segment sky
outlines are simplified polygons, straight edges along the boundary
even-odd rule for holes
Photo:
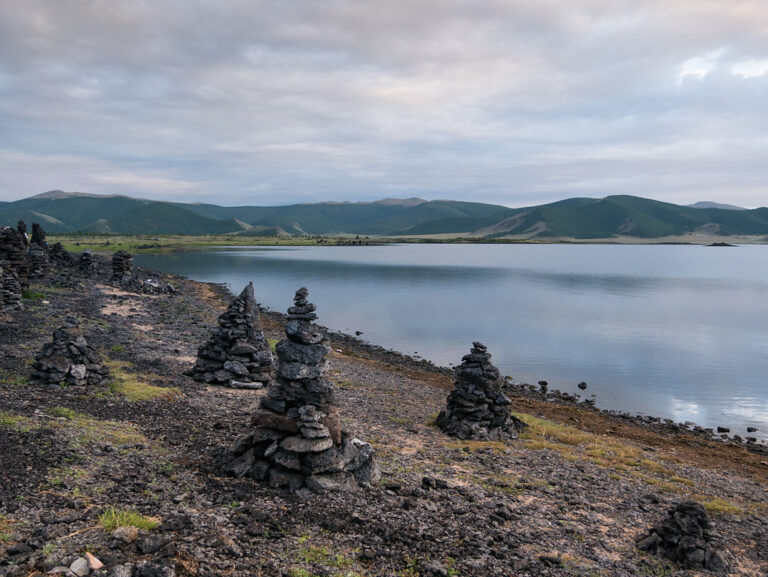
[[[523,207],[578,196],[636,195],[681,204],[710,200],[749,207],[768,206],[768,3],[764,0],[325,0],[226,1],[170,0],[0,0],[0,201],[12,201],[53,189],[227,205],[267,205],[330,201],[370,201],[388,197],[466,200]]]

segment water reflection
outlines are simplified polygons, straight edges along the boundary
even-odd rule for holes
[[[586,381],[602,406],[715,425],[730,425],[734,433],[748,424],[768,433],[768,388],[763,380],[768,362],[768,336],[763,328],[768,314],[768,266],[763,251],[738,249],[727,253],[694,247],[560,246],[432,246],[222,250],[200,253],[136,257],[136,263],[206,281],[229,283],[236,290],[253,280],[261,304],[284,311],[296,287],[309,286],[323,323],[337,330],[361,330],[369,341],[428,358],[441,364],[458,363],[473,339],[487,343],[500,370],[522,381],[547,380],[555,387],[577,393],[576,383]]]

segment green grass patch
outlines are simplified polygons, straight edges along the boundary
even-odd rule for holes
[[[279,341],[280,340],[272,338],[268,338],[266,339],[272,353],[275,354],[276,352],[276,346]]]
[[[744,509],[728,501],[719,497],[705,497],[700,500],[694,496],[695,499],[699,501],[709,514],[726,514],[739,515],[744,513]]]
[[[131,401],[147,401],[161,398],[171,400],[178,398],[181,394],[180,389],[173,387],[162,387],[150,384],[144,381],[139,375],[126,371],[128,364],[123,362],[115,361],[107,361],[107,365],[109,366],[113,379],[109,386],[111,391],[115,394],[122,396]]]
[[[43,300],[48,297],[43,293],[27,290],[22,292],[22,298],[29,300]]]
[[[6,542],[10,541],[12,533],[13,527],[16,522],[0,514],[0,543]]]
[[[0,369],[0,381],[6,384],[17,385],[27,385],[29,380],[28,376],[18,374],[8,371],[4,369]]]
[[[23,416],[17,415],[4,411],[0,410],[0,426],[9,427],[15,427],[20,423],[25,421],[25,418]]]
[[[152,530],[159,526],[161,522],[159,518],[145,516],[134,510],[124,509],[120,509],[110,506],[105,509],[98,518],[99,522],[108,533],[120,527],[130,526],[145,530]]]

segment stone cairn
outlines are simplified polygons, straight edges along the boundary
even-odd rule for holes
[[[56,242],[49,250],[49,257],[51,261],[59,265],[68,266],[74,266],[77,262],[76,258],[66,250],[60,242]]]
[[[509,406],[512,402],[502,391],[503,380],[497,368],[490,362],[491,356],[484,345],[475,341],[470,353],[462,358],[462,363],[456,370],[455,387],[448,397],[446,406],[437,417],[437,425],[450,435],[461,439],[488,440],[496,441],[515,438],[527,425],[522,421],[511,414]]]
[[[122,286],[131,284],[134,279],[133,270],[133,255],[123,250],[119,250],[113,254],[111,263],[112,267],[112,273],[111,282]]]
[[[326,357],[330,349],[325,328],[311,323],[317,318],[315,305],[308,302],[308,290],[302,287],[296,293],[293,307],[289,307],[285,330],[287,338],[277,343],[278,371],[252,420],[253,432],[236,443],[231,449],[232,459],[226,466],[227,472],[239,477],[248,476],[260,481],[267,481],[271,487],[286,487],[292,492],[307,490],[320,494],[330,490],[344,490],[376,483],[380,478],[381,472],[371,446],[341,430],[340,419],[335,404],[333,384],[325,377],[329,367]]]
[[[22,289],[18,277],[13,269],[9,268],[4,261],[0,261],[0,303],[4,310],[23,309],[22,298]]]
[[[6,262],[5,270],[12,269],[16,274],[21,285],[22,290],[26,290],[29,285],[29,272],[30,268],[27,253],[27,244],[26,233],[9,227],[5,227],[0,234],[0,259]],[[23,221],[19,221],[19,226],[24,225]],[[26,224],[22,228],[26,229]]]
[[[90,276],[96,272],[96,263],[93,254],[90,250],[85,250],[80,256],[78,263],[78,269],[80,273],[86,275]]]
[[[37,223],[33,223],[31,241],[29,249],[30,279],[39,279],[44,278],[50,267],[50,260],[48,252],[48,246],[45,233],[41,226]]]
[[[271,378],[273,360],[269,345],[260,328],[258,306],[254,297],[253,283],[249,283],[240,294],[218,318],[218,327],[204,345],[199,348],[196,364],[188,373],[195,381],[229,386],[235,388],[262,388]]]
[[[659,524],[637,542],[638,549],[672,560],[692,569],[706,569],[720,575],[727,575],[730,571],[730,563],[727,554],[712,546],[712,525],[703,506],[692,501],[678,503]]]
[[[106,365],[102,365],[98,353],[88,345],[78,322],[75,318],[68,316],[64,326],[53,331],[53,341],[45,345],[35,358],[31,382],[35,384],[66,385],[85,385],[98,386],[106,382],[109,377],[109,370]]]

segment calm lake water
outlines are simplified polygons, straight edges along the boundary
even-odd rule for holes
[[[519,382],[549,381],[551,387],[574,393],[580,380],[589,384],[582,396],[596,395],[598,406],[715,426],[730,426],[733,433],[744,434],[747,426],[759,427],[758,437],[768,439],[768,246],[721,248],[694,246],[564,245],[390,245],[369,247],[289,247],[235,248],[169,255],[138,255],[139,265],[200,280],[227,283],[235,293],[252,280],[260,304],[285,312],[297,287],[308,286],[322,324],[346,332],[362,331],[369,342],[427,358],[439,364],[458,364],[474,339],[487,345],[499,369]]]

